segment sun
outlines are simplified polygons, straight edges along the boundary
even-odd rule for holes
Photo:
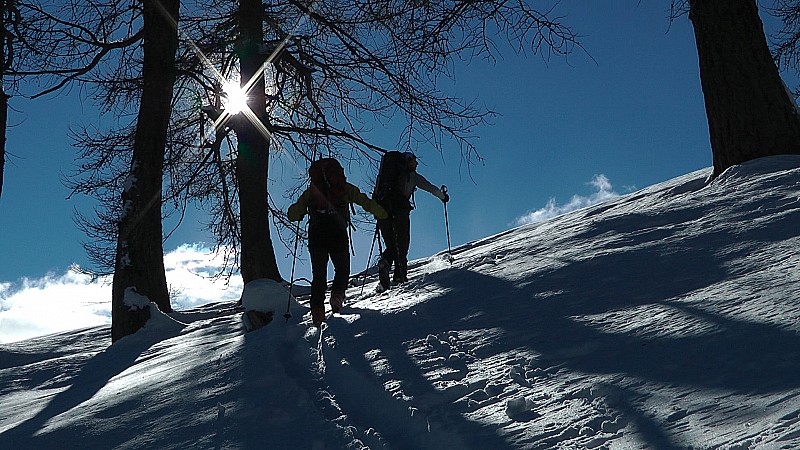
[[[225,112],[229,114],[234,115],[246,109],[247,107],[247,94],[242,90],[237,82],[229,81],[223,87],[226,97],[223,101]]]

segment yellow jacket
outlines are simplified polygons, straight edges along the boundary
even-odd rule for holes
[[[373,214],[378,219],[384,219],[388,217],[388,213],[376,202],[363,193],[354,185],[347,183],[343,197],[343,201],[348,205],[354,203],[359,205],[366,211]],[[288,219],[291,221],[301,221],[308,211],[313,187],[309,186],[301,195],[295,203],[290,206],[287,212]]]

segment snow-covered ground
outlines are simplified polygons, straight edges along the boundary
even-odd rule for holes
[[[682,448],[800,448],[800,193],[800,156],[764,158],[731,169],[708,185],[706,169],[547,222],[524,226],[454,249],[452,264],[444,253],[411,263],[409,283],[376,295],[374,276],[348,290],[348,307],[320,332],[308,326],[307,307],[295,307],[290,321],[280,317],[261,330],[244,333],[241,312],[233,303],[216,303],[153,318],[143,330],[110,346],[109,328],[100,327],[42,337],[0,346],[0,449],[81,448],[409,449]]]

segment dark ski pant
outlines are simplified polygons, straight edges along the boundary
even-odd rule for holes
[[[349,281],[350,264],[349,241],[347,230],[336,227],[321,227],[311,225],[309,231],[309,251],[312,268],[311,307],[324,307],[324,302],[327,285],[327,272],[329,258],[334,268],[334,277],[331,290],[345,292]]]
[[[381,257],[386,265],[390,268],[393,263],[395,267],[394,278],[395,281],[406,281],[407,277],[407,262],[410,240],[410,217],[409,213],[392,215],[390,218],[378,220],[378,225],[386,247]]]

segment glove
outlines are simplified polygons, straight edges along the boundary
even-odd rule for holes
[[[289,207],[287,214],[289,220],[293,222],[302,220],[305,214],[305,212],[298,202]]]
[[[440,198],[443,202],[444,203],[450,202],[449,201],[450,198],[447,192],[447,187],[444,185],[442,185],[441,188],[442,195]]]

